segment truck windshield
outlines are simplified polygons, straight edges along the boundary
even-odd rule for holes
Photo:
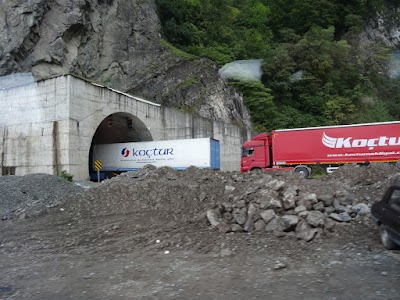
[[[242,148],[242,157],[252,156],[254,153],[254,149],[252,148]]]

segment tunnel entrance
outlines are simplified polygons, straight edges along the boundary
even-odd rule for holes
[[[152,139],[151,135],[149,131],[145,125],[136,117],[128,113],[116,113],[108,116],[101,122],[96,131],[92,140],[92,144],[99,144],[122,143],[128,142],[151,141]]]
[[[98,173],[92,159],[96,159],[93,155],[93,146],[96,145],[105,144],[126,143],[131,142],[152,141],[151,133],[141,120],[129,113],[119,112],[120,113],[115,113],[108,116],[100,123],[93,137],[90,149],[89,158],[89,174],[92,181],[98,181]],[[109,170],[105,171],[100,171],[100,180],[112,177],[120,173],[118,170]]]

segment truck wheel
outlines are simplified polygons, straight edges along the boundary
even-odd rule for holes
[[[297,169],[296,167],[294,171],[302,175],[303,175],[304,178],[308,178],[310,174],[310,173],[307,167],[298,167]]]
[[[387,230],[383,224],[382,223],[379,227],[379,232],[381,240],[382,243],[385,249],[390,250],[394,250],[399,249],[399,246],[391,240],[388,232],[387,231]]]
[[[257,174],[261,174],[262,171],[261,168],[254,168],[250,170],[250,173]]]

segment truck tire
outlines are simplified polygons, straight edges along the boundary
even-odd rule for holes
[[[254,168],[250,170],[250,173],[257,174],[261,174],[262,170],[261,168]]]
[[[395,250],[400,248],[399,245],[398,245],[390,239],[389,233],[388,233],[386,228],[382,223],[379,227],[379,232],[381,240],[382,243],[385,249],[390,250]]]
[[[302,175],[303,175],[304,178],[308,178],[310,174],[310,172],[308,168],[304,166],[300,167],[295,168],[294,172],[298,173]]]

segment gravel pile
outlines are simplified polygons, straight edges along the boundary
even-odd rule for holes
[[[5,220],[15,218],[22,218],[36,216],[44,213],[48,208],[56,206],[70,196],[81,193],[84,189],[72,183],[52,175],[39,173],[22,176],[0,176],[0,216],[1,220]]]

